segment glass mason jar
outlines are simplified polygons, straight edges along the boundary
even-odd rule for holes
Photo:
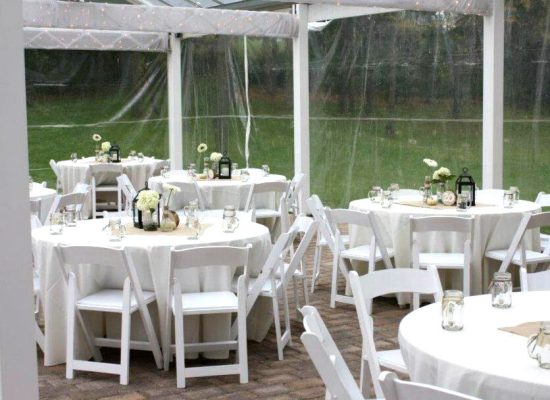
[[[443,194],[446,190],[446,183],[444,182],[439,182],[437,185],[437,203],[439,204],[443,204],[443,197],[442,199]]]
[[[516,205],[519,202],[520,198],[520,193],[519,188],[515,186],[511,186],[509,190],[509,191],[513,193],[513,201]]]
[[[493,280],[490,286],[491,296],[492,302],[492,306],[496,308],[510,308],[512,304],[512,283],[511,274],[507,272],[495,272],[493,276]]]
[[[503,207],[506,208],[512,208],[514,204],[514,193],[510,191],[505,191],[503,195]]]
[[[50,234],[56,235],[64,233],[63,232],[64,223],[63,214],[60,212],[55,212],[51,214],[50,219]]]
[[[391,207],[393,202],[391,192],[389,191],[384,191],[382,192],[381,201],[381,207],[384,208],[389,208]]]
[[[116,242],[120,242],[126,234],[126,226],[122,223],[121,218],[110,218],[108,224],[108,233],[109,241]]]
[[[76,210],[73,205],[73,208],[68,208],[63,211],[63,218],[65,226],[70,227],[75,227],[76,225],[77,216],[76,214]]]
[[[445,290],[442,302],[442,328],[449,331],[458,331],[463,329],[464,300],[464,296],[461,290]]]
[[[470,207],[470,198],[469,193],[459,193],[458,195],[457,193],[456,207],[457,211],[461,211],[462,212],[467,211]]]
[[[247,182],[249,179],[250,178],[250,174],[248,170],[247,169],[243,169],[240,173],[240,180],[243,182]]]
[[[234,206],[224,206],[222,230],[226,233],[232,233],[238,228],[239,224],[239,220],[236,215],[236,211]]]
[[[232,172],[232,176],[236,178],[237,179],[239,179],[240,175],[240,171],[239,168],[238,163],[232,163],[232,167],[231,168]]]
[[[157,229],[157,224],[154,218],[153,217],[153,210],[142,211],[143,230],[146,231],[156,231]]]
[[[540,367],[546,369],[550,369],[550,321],[545,321],[540,324],[539,332],[530,336],[528,340],[527,349],[528,347],[528,353],[530,357],[537,360]]]

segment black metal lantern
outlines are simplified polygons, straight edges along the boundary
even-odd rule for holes
[[[456,180],[455,189],[456,193],[459,194],[464,192],[469,191],[470,195],[470,206],[475,206],[475,195],[476,187],[475,182],[472,177],[472,176],[468,174],[468,168],[463,168],[462,173]]]
[[[119,163],[121,162],[120,153],[120,146],[115,143],[115,144],[112,145],[109,150],[109,155],[112,163]]]
[[[133,224],[135,228],[143,229],[143,215],[142,211],[137,208],[137,203],[139,195],[142,191],[149,190],[148,186],[148,182],[146,180],[144,188],[138,191],[136,195],[132,201],[132,208]],[[157,225],[160,226],[160,200],[163,195],[159,194],[159,201],[157,205]]]
[[[227,155],[227,152],[224,152],[218,164],[219,168],[219,179],[231,179],[231,168],[232,164],[230,159]]]

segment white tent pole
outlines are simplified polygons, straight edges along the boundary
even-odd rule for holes
[[[294,111],[294,166],[295,174],[301,173],[305,174],[305,181],[300,201],[300,210],[306,210],[305,201],[310,195],[310,153],[309,130],[309,67],[308,44],[308,5],[305,4],[293,5],[293,12],[298,18],[298,24],[299,28],[297,37],[293,38],[293,79]]]
[[[167,69],[168,97],[169,140],[169,157],[171,161],[170,169],[183,169],[183,148],[182,125],[182,101],[181,58],[181,39],[174,34],[170,34],[170,49],[168,53]]]
[[[2,210],[2,228],[0,232],[0,305],[0,395],[0,399],[38,399],[38,387],[36,349],[34,337],[34,325],[30,223],[29,217],[30,213],[28,185],[28,158],[25,91],[25,77],[22,11],[22,1],[0,1],[0,52],[2,59],[0,66],[0,125],[4,128],[0,141],[0,185],[4,189],[0,201],[0,210]]]
[[[504,81],[503,77],[504,71],[504,0],[494,0],[492,16],[484,16],[484,42],[483,80],[483,167],[482,174],[483,188],[503,188],[503,91]]]

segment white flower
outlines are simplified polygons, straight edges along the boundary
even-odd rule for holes
[[[204,143],[200,143],[197,148],[197,151],[200,153],[204,153],[208,148],[208,146]]]
[[[444,167],[442,167],[440,168],[434,172],[432,179],[435,180],[446,180],[450,175],[451,177],[451,173],[449,169]]]
[[[222,155],[221,153],[213,152],[210,156],[210,160],[213,162],[219,162],[222,157]]]
[[[101,141],[102,139],[102,137],[98,134],[97,133],[92,135],[92,139],[97,142]]]
[[[427,159],[423,159],[423,162],[427,165],[432,168],[436,168],[438,167],[438,163],[434,160],[429,159],[425,158]]]
[[[110,142],[106,141],[101,144],[101,150],[105,153],[109,152],[111,146]]]
[[[182,190],[178,187],[174,185],[165,183],[162,186],[163,190],[165,191],[176,192],[176,193],[181,191]]]
[[[153,190],[144,190],[138,193],[138,200],[136,204],[137,208],[143,212],[152,210],[156,208],[159,202],[159,193]]]

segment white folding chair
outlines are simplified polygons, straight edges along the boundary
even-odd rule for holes
[[[410,220],[410,231],[411,249],[412,267],[417,269],[426,267],[432,265],[439,269],[461,269],[463,273],[463,291],[465,296],[470,296],[470,272],[474,219],[472,216],[465,217],[443,216],[415,217],[411,215]],[[424,252],[420,252],[419,245],[419,235],[424,234],[429,232],[456,232],[465,235],[463,247],[463,252],[446,252],[442,253]]]
[[[330,334],[318,312],[313,306],[304,306],[301,311],[303,315],[303,323],[305,331],[301,336],[301,340],[315,367],[326,387],[326,394],[325,399],[352,400],[363,399],[363,396],[347,365]]]
[[[379,380],[385,399],[386,400],[459,400],[482,400],[478,398],[430,385],[407,381],[399,380],[396,374],[388,371],[384,371],[379,375]]]
[[[78,183],[75,187],[72,193],[64,195],[57,195],[53,201],[49,212],[46,221],[48,224],[51,214],[55,212],[60,212],[67,208],[74,207],[75,212],[80,215],[83,207],[89,194],[90,190],[90,186],[82,183]]]
[[[390,258],[394,257],[394,250],[385,246],[382,240],[382,236],[379,228],[372,217],[371,213],[344,209],[334,209],[326,208],[326,212],[328,220],[335,230],[336,234],[334,239],[335,247],[333,258],[330,307],[335,308],[336,301],[349,304],[354,304],[353,296],[343,295],[337,293],[338,279],[338,271],[340,271],[345,279],[346,283],[349,283],[348,273],[353,269],[351,263],[353,261],[368,262],[368,273],[373,273],[377,262],[383,261],[386,268],[393,268]],[[341,234],[337,226],[341,224],[353,225],[370,230],[371,234],[370,244],[366,244],[347,248],[341,238]]]
[[[541,207],[550,207],[550,194],[546,194],[545,192],[539,192],[535,201],[535,203],[539,204]],[[548,247],[550,246],[550,235],[548,234],[541,233],[540,236],[541,250],[543,251]]]
[[[56,177],[56,189],[58,193],[63,191],[61,190],[63,190],[61,179],[61,174],[58,166],[55,160],[51,159],[49,162],[49,164]]]
[[[132,203],[137,195],[137,191],[130,180],[126,174],[122,174],[116,178],[117,182],[118,210],[120,216],[124,213],[130,216],[132,215]]]
[[[275,233],[282,216],[281,206],[284,201],[278,201],[281,199],[285,199],[289,184],[288,182],[264,182],[260,183],[255,183],[251,185],[251,188],[246,202],[244,211],[247,212],[253,210],[255,219],[274,219],[276,223],[272,226]],[[275,201],[279,204],[274,208],[258,208],[256,204],[256,195],[271,195],[275,196]],[[286,216],[288,218],[288,212]]]
[[[130,348],[152,351],[158,368],[162,369],[162,355],[159,344],[147,306],[157,300],[154,291],[143,291],[134,265],[131,259],[123,249],[89,246],[68,246],[61,244],[57,248],[57,254],[65,276],[68,281],[68,287],[66,309],[67,314],[66,373],[67,379],[73,379],[75,370],[98,372],[120,375],[120,384],[127,385],[129,378],[129,368]],[[126,272],[126,276],[122,290],[118,289],[101,289],[85,296],[80,296],[75,273],[66,269],[66,265],[79,265],[90,264],[119,269]],[[121,340],[95,336],[82,316],[81,311],[121,314]],[[76,322],[77,317],[84,332],[85,337],[97,361],[76,360],[74,347]],[[131,325],[131,316],[135,311],[139,311],[148,341],[135,341],[130,339]],[[121,348],[121,359],[120,364],[102,363],[98,347],[108,347]]]
[[[36,267],[34,259],[34,248],[32,254],[33,282],[33,292],[35,304],[35,311],[34,309],[35,321],[34,334],[36,343],[37,343],[42,351],[44,351],[44,334],[39,326],[41,297],[41,284],[39,272]],[[36,209],[40,210],[40,200],[31,200],[31,214],[30,218],[31,226],[31,230],[41,227],[42,225],[36,214]]]
[[[246,326],[247,271],[249,247],[242,248],[225,246],[217,246],[178,250],[172,247],[171,256],[171,281],[166,324],[166,336],[164,342],[165,370],[169,368],[169,361],[174,350],[176,354],[177,388],[184,388],[186,384],[186,378],[195,377],[239,374],[241,383],[248,383],[247,339]],[[243,274],[239,276],[238,281],[237,295],[230,291],[219,291],[192,293],[182,293],[181,285],[178,279],[174,275],[175,271],[193,268],[222,267],[233,268],[243,267]],[[184,336],[184,316],[209,314],[237,314],[238,339],[217,342],[195,343],[185,343]],[[233,364],[220,365],[203,367],[185,367],[185,351],[225,350],[237,350],[237,362]],[[171,319],[172,315],[175,321],[175,345],[171,345]]]
[[[294,176],[289,185],[286,198],[286,202],[288,211],[296,215],[302,214],[301,206],[302,200],[302,195],[303,187],[305,183],[305,174],[299,173]]]
[[[380,373],[380,367],[388,368],[403,373],[408,373],[406,365],[399,349],[377,352],[375,345],[372,312],[372,300],[377,297],[389,294],[400,293],[428,294],[433,295],[436,301],[440,301],[442,297],[442,289],[437,270],[434,266],[428,266],[426,270],[406,268],[385,269],[376,271],[360,276],[354,270],[349,273],[350,282],[363,340],[361,363],[361,389],[364,396],[368,396],[369,388],[369,382],[373,384],[376,396],[382,398],[383,394],[377,379]],[[419,306],[417,297],[413,301],[414,310]]]
[[[550,247],[547,247],[542,253],[540,252],[526,249],[524,243],[524,237],[527,230],[550,226],[550,212],[544,212],[535,214],[525,213],[522,218],[510,245],[508,249],[489,250],[485,254],[485,258],[501,261],[500,272],[506,272],[510,264],[526,268],[529,265],[535,266],[538,264],[550,262]]]
[[[320,278],[320,267],[322,256],[322,252],[323,248],[328,247],[333,254],[335,250],[335,237],[336,233],[327,218],[325,208],[318,196],[314,194],[307,201],[307,205],[315,220],[319,222],[319,228],[317,234],[311,282],[311,293],[313,293],[316,281]],[[340,235],[340,238],[345,246],[349,245],[350,238],[349,235]]]
[[[123,172],[123,168],[121,164],[117,163],[108,163],[104,164],[96,164],[90,165],[91,181],[92,207],[92,217],[95,219],[97,215],[97,193],[117,193],[118,196],[119,191],[117,178],[121,176]],[[104,207],[108,207],[109,203],[108,201],[104,203]],[[118,209],[121,207],[119,202],[116,207]]]
[[[198,185],[196,181],[190,182],[183,182],[180,180],[169,180],[165,183],[178,187],[180,190],[180,192],[172,194],[169,206],[171,210],[180,210],[187,206],[190,201],[197,200],[198,202],[199,209],[205,211],[205,206],[204,201]]]
[[[249,279],[248,288],[248,293],[246,303],[246,313],[249,314],[258,297],[270,298],[272,302],[274,323],[276,336],[278,355],[279,360],[283,360],[283,354],[284,348],[292,342],[290,327],[290,320],[287,291],[288,277],[291,276],[291,267],[287,268],[287,274],[281,273],[284,267],[284,259],[289,253],[299,229],[294,227],[287,232],[281,234],[274,245],[258,277]],[[281,323],[279,313],[279,298],[283,299],[283,312],[285,327],[284,333],[281,330]],[[233,291],[237,290],[238,281],[233,280]],[[234,323],[232,330],[232,336],[235,337],[236,327]],[[280,275],[285,276],[285,279],[277,278],[277,270]]]
[[[41,208],[41,199],[31,199],[30,202],[30,209],[31,215],[30,213],[31,230],[33,230],[42,226],[43,225],[40,218]]]
[[[550,291],[550,270],[548,269],[541,271],[529,273],[525,267],[520,267],[520,283],[522,292],[533,291]]]

